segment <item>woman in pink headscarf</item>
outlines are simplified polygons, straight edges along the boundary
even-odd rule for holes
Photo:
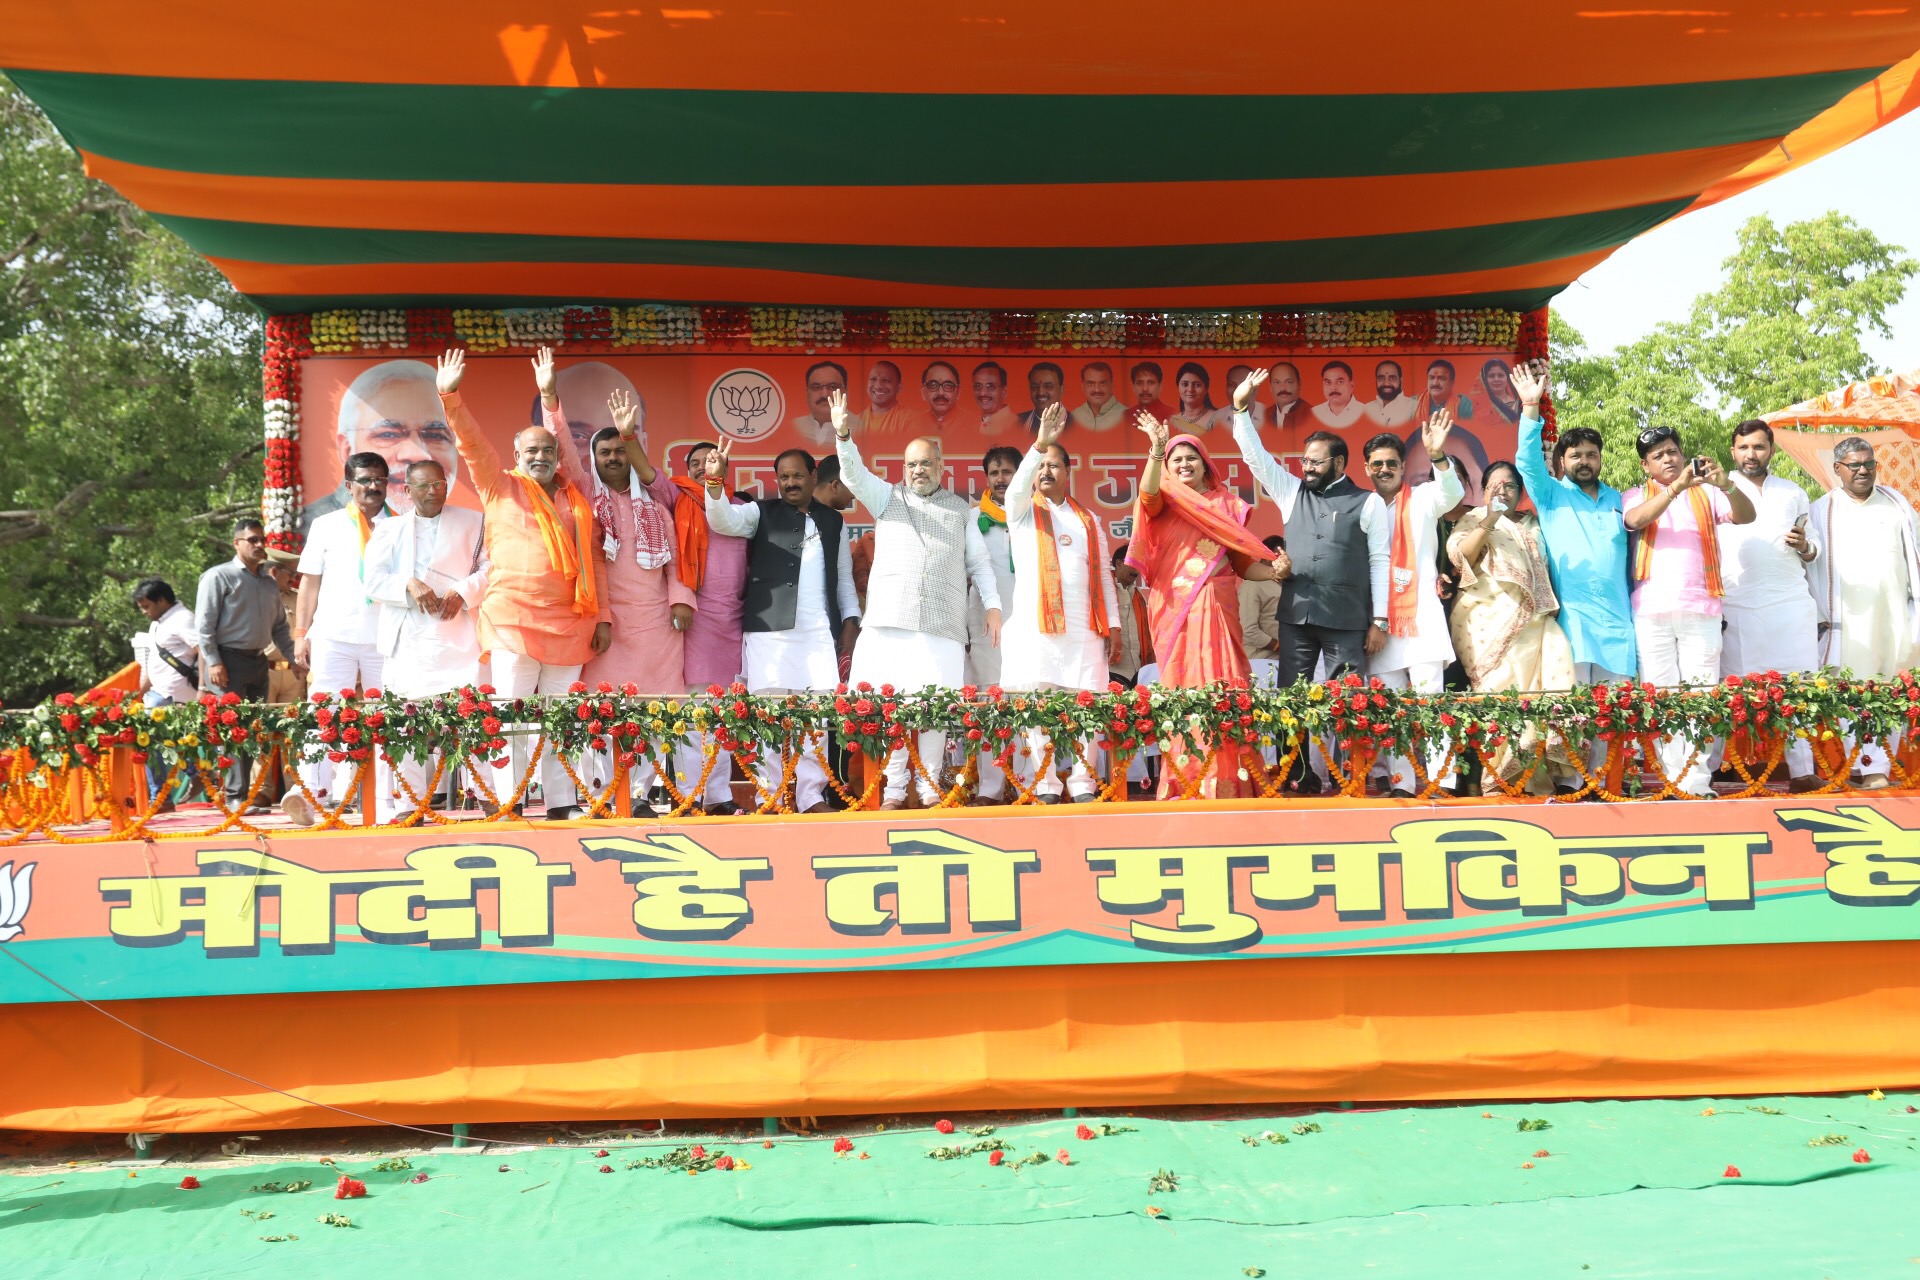
[[[1283,551],[1277,558],[1245,526],[1252,509],[1221,482],[1218,471],[1198,439],[1190,435],[1172,436],[1167,425],[1143,413],[1138,424],[1151,442],[1126,562],[1140,573],[1147,586],[1148,619],[1159,664],[1158,684],[1193,688],[1217,683],[1245,688],[1251,672],[1241,639],[1238,607],[1239,579],[1270,580],[1291,572]],[[1241,779],[1238,747],[1220,748],[1197,793],[1204,798],[1229,798],[1253,791]],[[1165,745],[1159,790],[1161,799],[1180,797],[1200,763],[1177,737]],[[1162,488],[1163,472],[1171,473],[1174,482]]]

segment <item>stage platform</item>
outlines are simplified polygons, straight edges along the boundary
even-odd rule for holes
[[[1340,800],[1063,806],[633,822],[468,822],[420,828],[14,846],[1,868],[14,894],[0,982],[0,1027],[10,1058],[0,1126],[57,1130],[204,1131],[339,1124],[334,1107],[427,1125],[572,1117],[829,1115],[949,1108],[1640,1096],[1886,1087],[1920,1079],[1920,919],[1907,909],[1920,892],[1920,798],[1881,793],[1637,804],[1426,803]]]

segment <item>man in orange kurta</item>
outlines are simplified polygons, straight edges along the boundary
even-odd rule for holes
[[[490,573],[477,618],[480,647],[491,654],[492,679],[498,696],[508,699],[565,694],[580,677],[584,662],[610,646],[611,624],[591,504],[591,487],[559,405],[551,349],[542,348],[532,362],[546,426],[525,428],[514,437],[514,469],[505,470],[458,393],[464,370],[464,351],[450,350],[440,358],[436,384],[463,462],[483,505]],[[557,753],[548,750],[541,757],[540,778],[551,820],[579,816],[578,797]],[[510,737],[506,766],[493,769],[494,815],[509,801],[526,770],[533,738],[524,732]]]

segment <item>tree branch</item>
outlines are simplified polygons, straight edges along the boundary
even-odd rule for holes
[[[23,612],[15,616],[15,624],[22,627],[45,629],[84,629],[105,630],[104,624],[94,619],[86,618],[66,618],[52,617],[35,613]]]

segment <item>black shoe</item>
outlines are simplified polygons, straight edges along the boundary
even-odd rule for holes
[[[1038,803],[1046,805],[1056,805],[1061,803],[1061,797],[1057,794],[1040,794],[1035,797]]]
[[[582,807],[577,805],[552,807],[548,809],[544,818],[549,821],[565,821],[579,818],[583,812]]]
[[[1404,800],[1410,800],[1415,798],[1414,794],[1411,790],[1404,788],[1391,788],[1388,793],[1389,798]]]
[[[482,810],[486,818],[490,820],[506,817],[519,818],[524,816],[524,804],[514,804],[510,809],[499,805],[487,804],[482,806]]]
[[[740,812],[738,805],[730,801],[725,801],[705,809],[705,815],[710,816],[732,816]]]
[[[1071,796],[1072,803],[1078,804],[1091,803],[1095,801],[1098,797],[1096,793],[1088,792]]]

